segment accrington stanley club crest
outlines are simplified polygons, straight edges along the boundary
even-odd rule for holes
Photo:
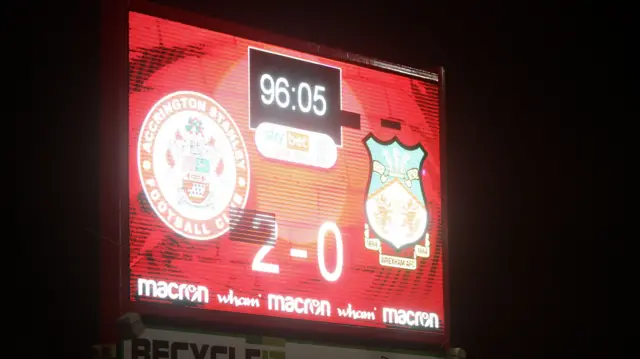
[[[420,173],[422,166],[427,154],[420,144],[410,147],[399,142],[397,138],[384,142],[369,134],[363,141],[369,153],[371,161],[371,168],[368,188],[365,201],[365,211],[367,220],[364,231],[365,247],[379,252],[379,265],[414,270],[417,266],[417,257],[427,258],[430,254],[429,236],[427,231],[429,218]],[[381,241],[391,247],[391,251],[384,253]]]
[[[180,91],[164,97],[152,107],[142,125],[138,145],[138,168],[143,188],[156,215],[177,234],[195,240],[210,240],[221,236],[229,230],[228,208],[244,208],[249,192],[249,164],[246,146],[234,121],[221,105],[209,97],[196,92]]]

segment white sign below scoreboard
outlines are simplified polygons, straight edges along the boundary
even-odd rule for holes
[[[246,337],[225,336],[188,332],[173,331],[154,329],[146,329],[142,336],[132,340],[124,341],[121,359],[437,359],[432,356],[387,352],[309,344],[303,344],[287,342],[277,343],[269,343],[269,340],[263,340],[264,344],[247,343]]]

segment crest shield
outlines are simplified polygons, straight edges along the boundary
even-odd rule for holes
[[[183,178],[182,184],[183,184],[182,190],[183,190],[189,201],[196,205],[201,205],[206,200],[209,195],[210,187],[209,180],[206,175],[201,173],[195,172],[187,172]]]
[[[196,118],[190,118],[183,131],[178,128],[167,152],[167,161],[170,167],[182,172],[180,191],[180,198],[183,202],[196,207],[205,207],[210,205],[216,194],[215,184],[224,171],[224,165],[221,152],[217,147],[215,138],[205,136],[203,124]]]
[[[420,144],[411,147],[403,145],[396,137],[389,141],[380,141],[371,134],[363,141],[370,155],[371,163],[370,175],[365,205],[365,212],[369,227],[379,240],[386,242],[398,250],[414,245],[425,238],[428,225],[428,216],[425,196],[420,174],[423,163],[426,158],[426,152]]]

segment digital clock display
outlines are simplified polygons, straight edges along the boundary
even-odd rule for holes
[[[377,328],[386,333],[402,330],[440,338],[447,323],[444,311],[439,101],[439,83],[419,80],[132,12],[130,16],[129,167],[129,233],[130,299],[142,313],[149,303],[164,303],[168,309],[189,307],[199,318],[221,312],[250,314],[258,318],[277,317],[356,328]],[[398,123],[390,128],[384,124],[394,117]]]
[[[296,111],[296,106],[301,113],[306,114],[312,113],[320,117],[327,115],[327,102],[324,95],[326,90],[325,86],[318,85],[314,85],[312,91],[310,85],[306,82],[301,82],[296,86],[290,87],[289,81],[284,77],[280,77],[275,80],[272,75],[265,73],[260,76],[260,104],[263,106],[269,106],[275,103],[279,108],[284,109],[290,108],[292,111]],[[291,91],[297,100],[292,104],[291,99],[291,95],[289,91]],[[297,95],[295,95],[296,89],[298,90]]]
[[[324,134],[331,138],[337,146],[342,146],[342,126],[354,128],[359,128],[359,115],[341,110],[341,72],[340,68],[256,48],[249,47],[250,126],[255,129],[263,122],[267,122],[292,127]]]

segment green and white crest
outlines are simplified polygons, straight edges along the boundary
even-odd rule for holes
[[[426,205],[426,201],[421,179],[422,165],[427,156],[426,152],[420,144],[411,147],[403,145],[395,137],[389,141],[380,141],[371,134],[363,140],[371,158],[371,169],[365,205],[365,212],[369,226],[378,239],[388,243],[399,250],[424,240],[428,224],[428,215]]]

